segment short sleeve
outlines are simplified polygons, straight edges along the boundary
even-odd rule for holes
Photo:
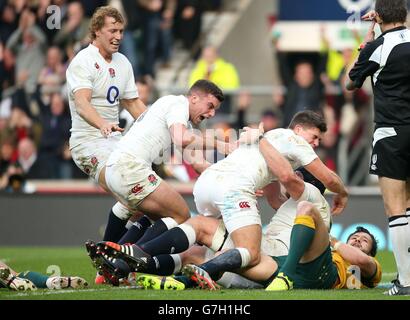
[[[93,89],[93,71],[88,68],[86,62],[82,63],[78,60],[74,60],[70,65],[66,72],[66,76],[69,87],[72,93],[73,93],[80,89],[86,88]]]
[[[309,164],[318,157],[314,150],[313,149],[302,137],[298,136],[293,136],[292,139],[293,146],[291,149],[291,155],[294,160],[299,161],[302,166],[305,166]]]
[[[177,99],[174,100],[169,102],[171,103],[168,105],[168,110],[166,114],[166,123],[168,128],[177,123],[182,124],[188,127],[189,113],[189,109],[187,103],[180,101]]]
[[[361,88],[363,84],[367,77],[373,75],[380,67],[380,59],[377,58],[380,56],[382,45],[379,41],[375,41],[368,44],[362,49],[360,53],[357,61],[349,73],[349,78],[353,83],[355,88]]]

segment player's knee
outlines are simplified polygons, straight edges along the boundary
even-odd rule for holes
[[[190,217],[190,212],[188,207],[184,208],[182,208],[173,214],[172,217],[179,223],[177,224],[181,224],[188,220]]]
[[[296,215],[307,215],[314,216],[314,213],[313,208],[314,208],[313,204],[307,201],[301,201],[297,206],[297,211]]]

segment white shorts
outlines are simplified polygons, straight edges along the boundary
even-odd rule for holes
[[[232,179],[214,171],[205,171],[198,179],[194,186],[193,193],[198,213],[207,216],[218,218],[222,217],[228,232],[231,233],[240,228],[252,225],[261,225],[261,220],[257,206],[257,201],[255,196],[249,192],[241,192],[237,190],[237,186],[232,185]]]
[[[109,156],[116,146],[122,135],[116,135],[105,138],[103,137],[99,138],[95,138],[89,141],[78,145],[71,149],[71,153],[73,160],[78,167],[86,174],[91,177],[98,183],[100,173],[104,166],[105,166]]]
[[[105,177],[108,188],[132,210],[137,209],[140,203],[159,186],[162,180],[152,169],[151,167],[144,162],[140,162],[129,154],[113,154],[106,167]]]

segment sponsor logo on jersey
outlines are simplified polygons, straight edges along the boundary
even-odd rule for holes
[[[250,208],[250,205],[248,201],[241,201],[243,202],[239,202],[239,208],[243,209]]]
[[[371,171],[372,170],[376,170],[377,168],[376,164],[377,160],[377,154],[374,154],[372,157]]]
[[[148,180],[151,184],[152,185],[156,185],[158,181],[158,179],[154,176],[156,175],[151,174],[148,176]]]
[[[113,68],[109,68],[108,70],[111,77],[111,78],[115,77],[115,70]]]
[[[141,184],[138,184],[132,188],[131,191],[132,193],[136,195],[142,192],[142,191],[144,187],[142,186],[139,185]]]

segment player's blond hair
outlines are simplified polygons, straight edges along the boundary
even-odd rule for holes
[[[96,32],[102,29],[105,23],[105,18],[108,17],[114,18],[115,22],[118,22],[124,24],[124,19],[120,12],[115,8],[110,6],[102,6],[97,9],[92,16],[89,30],[90,32],[90,37],[93,41],[96,37]]]

